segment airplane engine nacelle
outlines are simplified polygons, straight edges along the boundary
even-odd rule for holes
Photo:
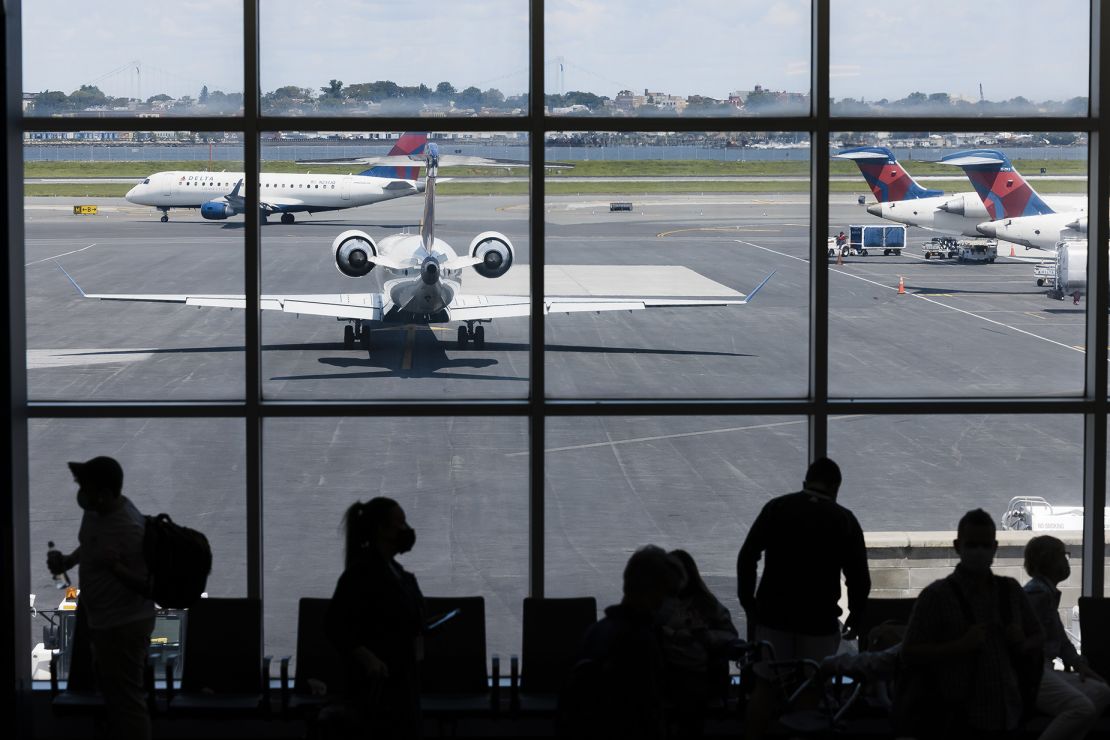
[[[973,193],[955,195],[943,203],[939,206],[940,210],[950,213],[957,216],[962,216],[968,218],[979,218],[986,219],[990,217],[985,208],[980,198]]]
[[[468,249],[468,254],[472,257],[480,257],[483,261],[473,266],[475,271],[484,278],[497,278],[505,274],[513,264],[513,247],[506,236],[498,232],[488,231],[480,234],[473,239]]]
[[[235,215],[234,209],[224,201],[214,200],[205,203],[201,206],[200,211],[203,218],[210,220],[224,220]]]
[[[370,273],[375,264],[370,260],[379,254],[375,243],[371,237],[362,231],[351,230],[342,233],[333,241],[332,248],[337,268],[343,275],[353,278],[363,277]]]
[[[1066,225],[1066,227],[1079,233],[1086,234],[1088,233],[1088,220],[1087,216],[1083,216]]]

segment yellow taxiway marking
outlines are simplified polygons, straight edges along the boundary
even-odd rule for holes
[[[407,329],[405,339],[405,345],[402,363],[402,370],[410,370],[412,367],[412,362],[413,348],[415,336],[415,327],[409,326]]]
[[[1047,318],[1037,313],[1026,311],[1025,314],[1035,318],[1037,318],[1043,321],[1047,320]]]

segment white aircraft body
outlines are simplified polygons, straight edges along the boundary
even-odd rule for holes
[[[377,166],[358,174],[342,175],[320,174],[263,173],[260,178],[260,210],[263,218],[280,213],[282,223],[293,224],[297,212],[313,213],[357,207],[423,192],[424,184],[418,181],[420,163],[409,161],[399,166]],[[223,220],[245,212],[245,198],[240,194],[246,176],[241,172],[164,171],[152,174],[133,187],[125,197],[129,202],[154,207],[162,211],[161,222],[167,222],[170,208],[199,208],[204,219]],[[390,152],[390,156],[420,155],[426,146],[427,135],[423,133],[406,133],[400,137]]]
[[[434,235],[436,181],[440,164],[455,164],[452,154],[441,157],[435,144],[427,144],[424,165],[427,169],[424,212],[420,233],[392,235],[377,242],[361,230],[349,230],[337,235],[331,246],[337,268],[346,277],[370,280],[370,292],[321,295],[261,295],[260,309],[338,318],[349,322],[344,331],[344,346],[351,350],[356,342],[369,351],[373,323],[412,325],[459,322],[457,338],[460,348],[471,342],[478,348],[484,347],[484,323],[500,318],[529,316],[531,308],[529,296],[466,294],[462,287],[463,272],[469,267],[485,278],[499,278],[509,271],[514,261],[514,249],[507,236],[491,230],[476,235],[462,255]],[[666,307],[703,307],[747,304],[770,278],[773,272],[744,298],[677,299],[642,297],[544,297],[544,313],[626,311]],[[183,304],[191,306],[246,308],[244,295],[181,294],[177,295],[125,294],[88,294],[66,273],[82,297],[109,300]],[[412,159],[385,156],[380,162],[393,163],[399,160],[411,164]]]
[[[977,190],[948,195],[921,187],[898,162],[891,151],[883,147],[860,147],[839,152],[835,157],[854,160],[878,200],[867,207],[868,213],[895,222],[959,236],[995,238],[1024,246],[1028,249],[1039,249],[1054,252],[1056,242],[1065,237],[1060,232],[1079,217],[1077,211],[1080,205],[1085,213],[1085,199],[1066,196],[1038,199],[1049,212],[1055,213],[1052,225],[1047,219],[1034,223],[1020,221],[1025,203],[1020,206],[1010,193],[998,201],[985,200],[979,184],[972,180]],[[1007,180],[1013,188],[1016,179],[1023,187],[1029,187],[1002,154],[992,151],[990,160],[964,159],[968,153],[954,154],[939,160],[947,164],[970,164],[985,165],[997,172],[1005,171],[1002,187]],[[1019,222],[1012,228],[999,227],[998,218]],[[1029,258],[1042,259],[1050,253]],[[1033,234],[1038,228],[1045,235]],[[1085,214],[1081,223],[1085,232]]]
[[[986,213],[986,218],[975,227],[981,235],[1035,248],[1053,251],[1059,242],[1081,236],[1087,232],[1087,198],[1083,196],[1061,196],[1042,198],[1012,165],[1007,156],[1000,151],[983,149],[955,153],[940,159],[942,163],[961,167],[975,188],[976,194]]]

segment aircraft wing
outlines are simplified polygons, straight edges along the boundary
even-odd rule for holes
[[[299,165],[329,165],[392,166],[400,167],[425,166],[426,160],[422,155],[385,155],[363,157],[320,159],[302,159],[295,162]],[[479,167],[526,167],[530,165],[530,161],[512,159],[492,158],[469,155],[441,154],[439,158],[440,167],[464,166]],[[574,164],[559,162],[544,162],[544,168],[572,168]]]
[[[742,298],[698,298],[686,299],[676,298],[624,297],[614,298],[581,296],[544,298],[544,314],[644,310],[654,308],[701,308],[748,304],[775,273],[771,272],[752,292]],[[451,320],[460,321],[530,316],[530,301],[528,296],[462,294],[457,296],[447,310]]]

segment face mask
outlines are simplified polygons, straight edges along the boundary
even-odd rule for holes
[[[964,547],[960,554],[960,564],[969,571],[974,573],[981,574],[989,571],[993,561],[994,553],[994,548],[968,547]]]
[[[91,510],[96,508],[96,500],[91,494],[83,489],[79,489],[77,496],[77,502],[80,508],[84,510]]]
[[[415,544],[416,536],[414,529],[411,527],[406,527],[397,534],[397,550],[398,554],[403,554],[412,550]]]

